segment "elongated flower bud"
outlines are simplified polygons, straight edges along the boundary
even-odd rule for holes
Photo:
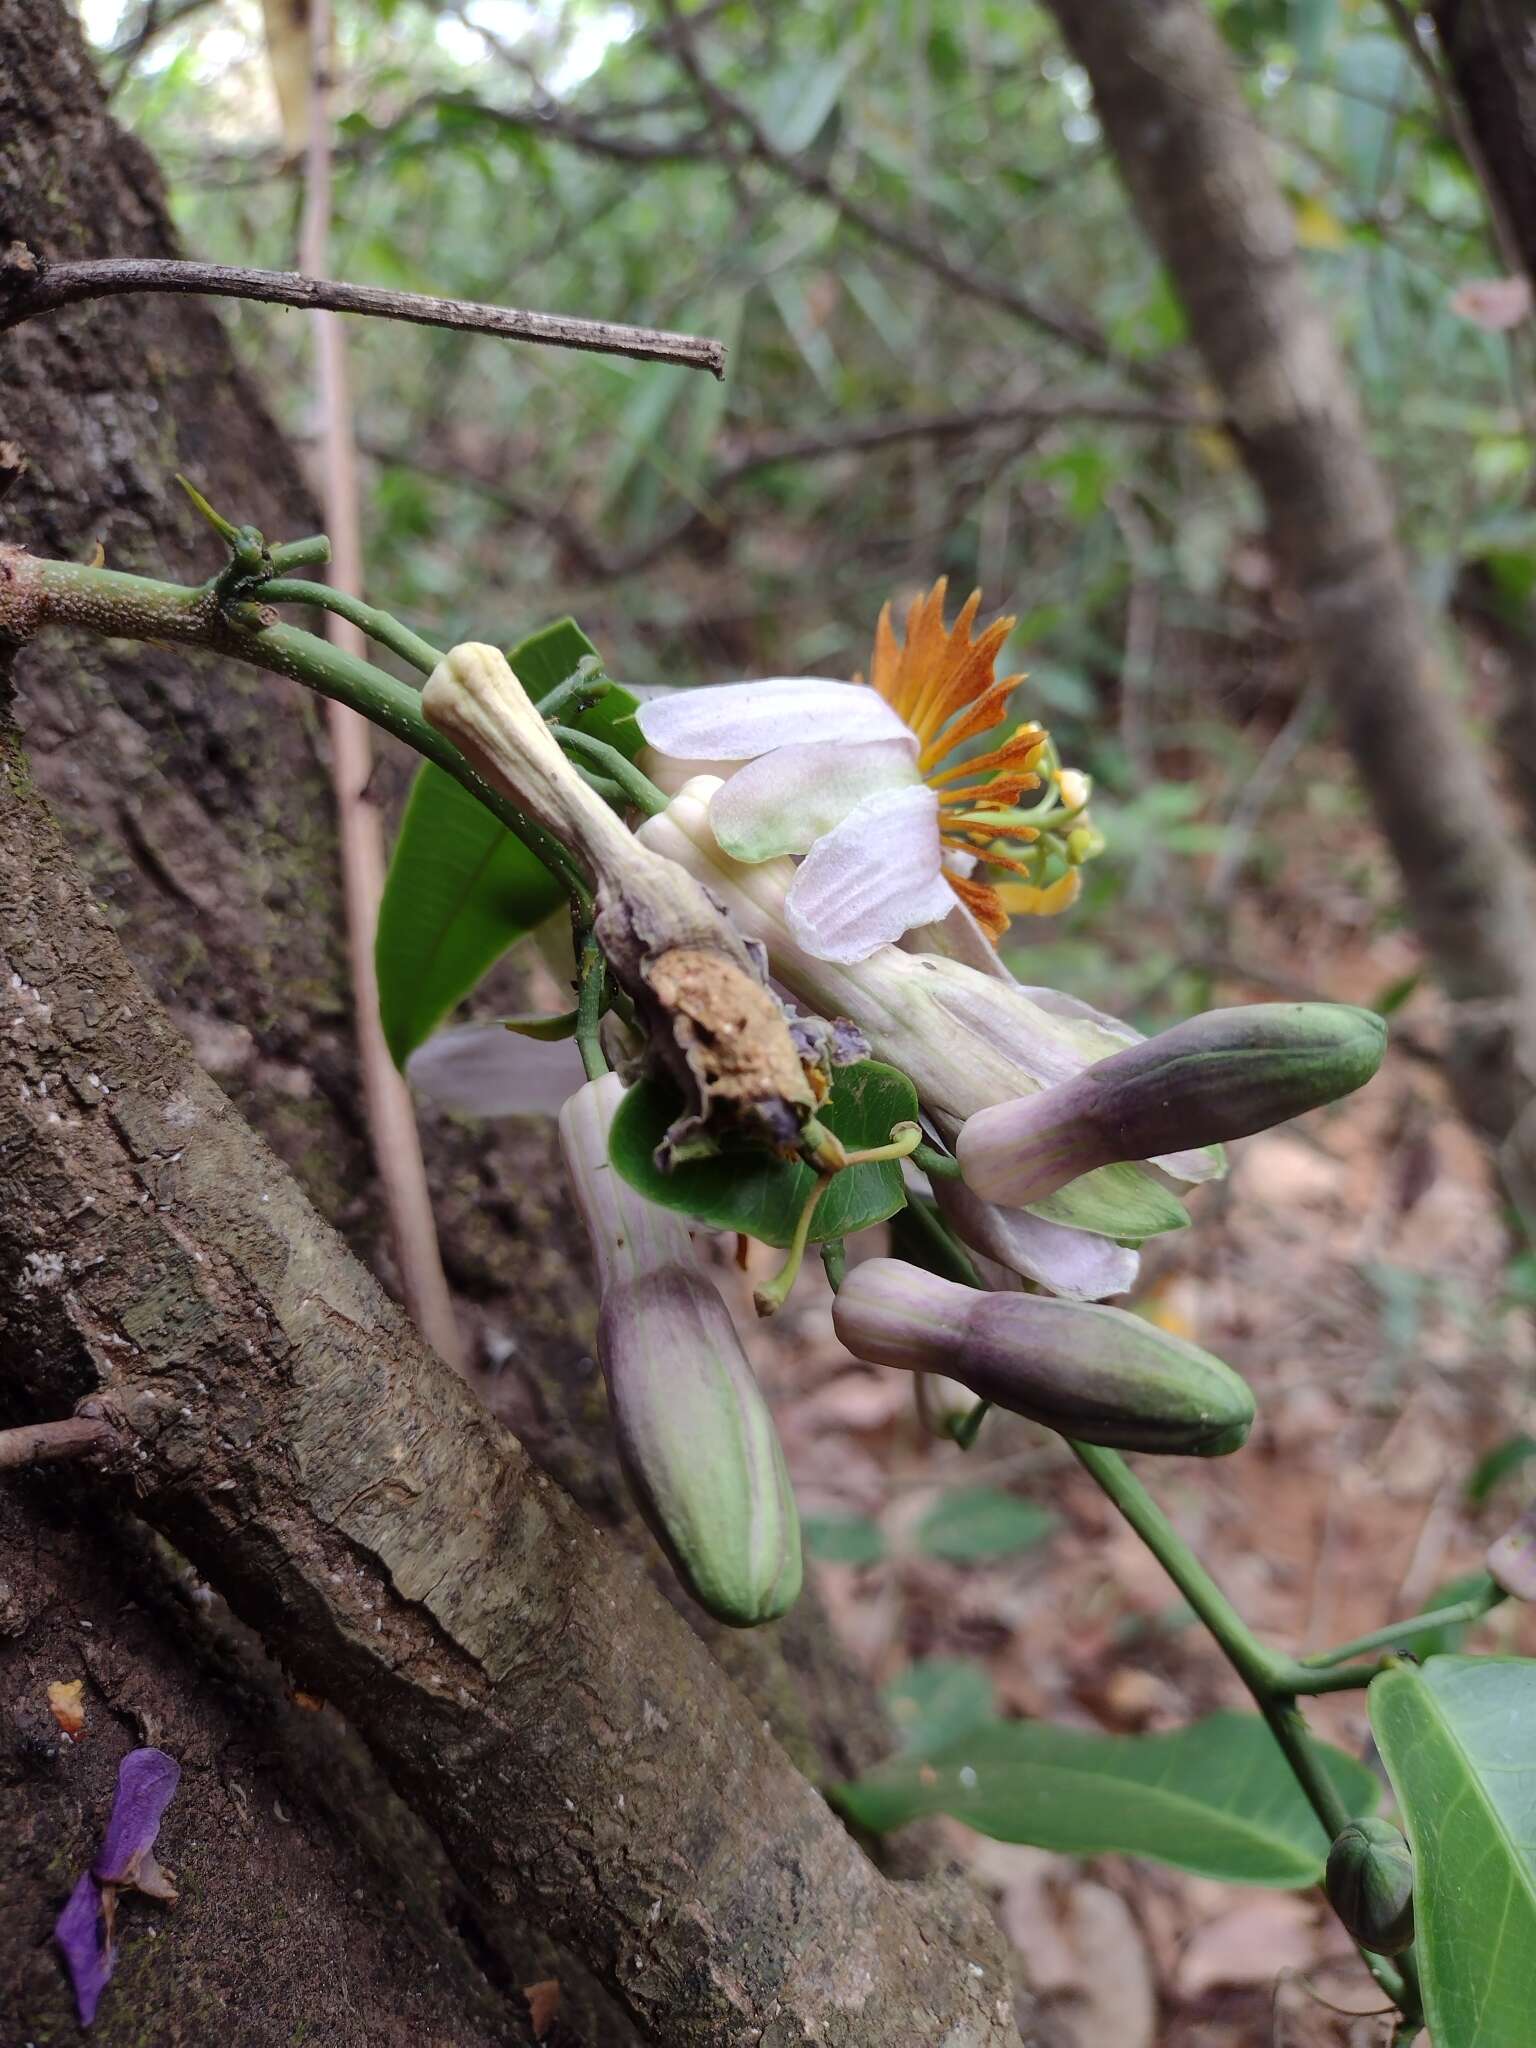
[[[691,1593],[717,1620],[749,1627],[784,1613],[799,1594],[802,1569],[799,1520],[776,1430],[721,1294],[699,1266],[686,1220],[647,1201],[620,1179],[608,1162],[608,1135],[624,1087],[612,1074],[589,1083],[566,1102],[560,1116],[561,1147],[597,1262],[601,1302],[596,1350],[607,1382],[616,1443],[634,1498]]]
[[[1343,1829],[1331,1847],[1326,1864],[1325,1889],[1330,1902],[1346,1930],[1365,1947],[1380,1955],[1393,1955],[1407,1948],[1414,1940],[1413,1863],[1411,1848],[1400,1830],[1385,1820],[1370,1817],[1355,1820]]]
[[[1377,1071],[1386,1044],[1385,1024],[1375,1013],[1347,1005],[1296,1003],[1258,1005],[1211,1011],[1100,1061],[1061,1085],[982,1111],[968,1120],[955,1147],[968,1187],[988,1200],[1019,1206],[1038,1202],[1086,1172],[1111,1163],[1149,1159],[1181,1147],[1218,1143],[1260,1131],[1357,1089]]]
[[[1213,1356],[1131,1314],[1101,1305],[1081,1305],[1017,1293],[982,1293],[896,1260],[874,1259],[850,1271],[836,1297],[833,1320],[840,1340],[854,1355],[871,1362],[948,1375],[1000,1406],[1086,1442],[1130,1450],[1215,1456],[1237,1449],[1246,1438],[1255,1411],[1251,1392],[1237,1374]]]

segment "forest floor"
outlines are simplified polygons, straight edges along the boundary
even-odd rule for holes
[[[1435,1055],[1445,1021],[1436,996],[1420,988],[1392,1020],[1397,1041],[1375,1083],[1351,1101],[1236,1147],[1228,1181],[1193,1193],[1194,1228],[1150,1246],[1134,1307],[1228,1359],[1255,1387],[1260,1419],[1244,1452],[1221,1460],[1140,1461],[1142,1475],[1246,1616],[1274,1645],[1302,1654],[1419,1610],[1481,1557],[1528,1497],[1530,1466],[1476,1507],[1466,1485],[1481,1456],[1523,1427],[1536,1357],[1529,1310],[1510,1303],[1509,1245],[1483,1151],[1451,1107]],[[922,1435],[907,1376],[856,1364],[836,1343],[821,1275],[808,1272],[785,1314],[752,1336],[807,1518],[861,1516],[880,1525],[884,1554],[874,1563],[818,1562],[820,1586],[847,1650],[884,1686],[925,1658],[970,1658],[990,1677],[998,1712],[1117,1732],[1165,1730],[1247,1699],[1155,1563],[1055,1440],[1014,1417],[991,1415],[970,1454]],[[990,1840],[945,1821],[954,1851],[990,1891],[1036,2000],[1025,2038],[1047,2048],[1377,2048],[1391,2030],[1379,1994],[1318,1894],[1241,1889],[1120,1857],[1084,1862]],[[1363,826],[1355,859],[1302,847],[1283,862],[1283,885],[1245,899],[1231,949],[1260,980],[1224,979],[1217,1001],[1263,999],[1302,976],[1318,995],[1369,1002],[1413,967],[1411,946],[1381,915],[1392,885]],[[1025,1552],[956,1564],[924,1553],[916,1532],[948,1488],[1003,1488],[1050,1511],[1048,1531]],[[1362,1694],[1317,1701],[1314,1724],[1343,1749],[1372,1758]],[[1475,1647],[1536,1649],[1536,1633],[1511,1605],[1468,1639]],[[1343,776],[1324,754],[1310,772]]]

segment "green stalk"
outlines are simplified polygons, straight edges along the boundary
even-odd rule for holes
[[[1289,1666],[1261,1644],[1183,1539],[1179,1536],[1117,1452],[1067,1439],[1073,1454],[1162,1565],[1251,1694],[1331,1842],[1353,1818],[1324,1769],[1306,1723],[1285,1685]],[[1417,2012],[1417,1979],[1410,1951],[1398,1958],[1397,1966],[1363,1948],[1360,1954],[1385,1994],[1411,2019]]]
[[[595,770],[622,789],[628,801],[649,816],[655,816],[667,809],[670,799],[619,750],[601,739],[564,724],[552,723],[550,730],[566,754],[584,757]]]
[[[307,605],[324,609],[348,621],[377,645],[383,646],[428,677],[443,659],[443,653],[386,612],[330,585],[287,578],[272,578],[259,587],[260,603]]]
[[[205,647],[299,682],[351,708],[437,764],[482,802],[559,880],[579,903],[590,906],[590,889],[567,849],[490,788],[451,743],[425,721],[416,689],[309,633],[275,621],[270,609],[251,601],[224,608],[213,585],[193,588],[91,566],[25,556],[25,578],[16,576],[13,588],[24,615],[29,598],[41,595],[43,620],[56,618],[110,637],[171,641]]]
[[[578,1003],[575,1037],[588,1081],[600,1078],[610,1070],[601,1046],[600,1027],[603,1012],[607,963],[591,929],[588,925],[581,933],[578,958]]]
[[[950,1154],[927,1142],[919,1145],[912,1155],[914,1165],[932,1178],[961,1179],[960,1163]]]
[[[1300,1660],[1300,1669],[1314,1675],[1374,1650],[1389,1648],[1428,1629],[1469,1624],[1481,1618],[1505,1600],[1509,1596],[1490,1578],[1477,1592],[1451,1605],[1435,1609],[1389,1624],[1327,1651],[1314,1654]]]

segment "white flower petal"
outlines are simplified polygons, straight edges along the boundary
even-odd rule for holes
[[[679,794],[688,783],[697,777],[723,778],[735,772],[738,764],[724,761],[690,761],[666,754],[646,745],[641,747],[635,758],[635,766],[670,798]],[[565,923],[569,924],[569,915],[562,911]]]
[[[410,1085],[439,1106],[463,1115],[486,1116],[556,1114],[565,1098],[584,1083],[585,1073],[574,1040],[533,1041],[492,1022],[451,1027],[432,1036],[409,1056],[404,1073]]]
[[[842,744],[906,736],[908,728],[872,687],[812,676],[732,683],[682,691],[641,704],[636,718],[644,737],[656,750],[690,761],[749,760],[790,742]]]
[[[863,800],[836,828],[817,841],[797,870],[784,901],[784,920],[794,942],[819,959],[841,963],[861,961],[914,925],[930,922],[944,914],[952,895],[942,870],[938,799],[925,785],[879,792]]]
[[[958,1180],[935,1176],[931,1185],[942,1216],[966,1243],[1013,1273],[1038,1283],[1063,1299],[1093,1302],[1127,1292],[1135,1283],[1139,1269],[1139,1255],[1106,1237],[1057,1225],[1021,1209],[985,1202]]]
[[[879,791],[920,786],[916,739],[902,737],[849,745],[818,742],[786,744],[742,766],[723,784],[710,805],[710,823],[720,847],[734,859],[755,863],[788,853],[802,854],[849,816],[862,801]]]

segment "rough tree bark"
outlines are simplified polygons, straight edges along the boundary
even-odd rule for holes
[[[336,1703],[410,1805],[436,1828],[470,1891],[546,1927],[614,1991],[648,2039],[669,2048],[1004,2048],[1017,2041],[1001,1948],[978,1900],[959,1885],[899,1886],[879,1874],[628,1555],[595,1531],[413,1331],[198,1066],[137,979],[59,842],[12,728],[0,750],[0,1342],[37,1413],[58,1413],[95,1391],[124,1436],[123,1467],[141,1513],[218,1586],[306,1689]]]
[[[1486,772],[1436,677],[1432,641],[1397,548],[1390,494],[1369,451],[1348,373],[1300,268],[1290,211],[1270,166],[1265,139],[1245,106],[1223,43],[1202,0],[1047,0],[1068,44],[1091,78],[1097,111],[1136,210],[1186,306],[1193,334],[1265,507],[1273,546],[1303,605],[1313,656],[1381,829],[1400,868],[1408,908],[1434,970],[1456,1007],[1449,1060],[1458,1095],[1470,1118],[1496,1141],[1536,1158],[1536,1133],[1522,1127],[1536,1077],[1536,928],[1529,871],[1503,824]]]
[[[1536,18],[1526,0],[1437,0],[1430,10],[1452,92],[1460,99],[1464,117],[1456,136],[1477,158],[1472,167],[1503,227],[1496,239],[1502,252],[1513,249],[1536,296]],[[1536,851],[1536,629],[1528,606],[1515,606],[1497,588],[1484,563],[1469,563],[1458,574],[1455,596],[1458,609],[1497,644],[1506,665],[1506,685],[1500,710],[1499,735],[1506,779],[1522,808],[1527,845]],[[1536,325],[1529,315],[1523,331],[1510,340],[1530,363],[1529,338]]]
[[[99,900],[198,1052],[353,1244],[388,1272],[362,1141],[343,972],[329,795],[311,710],[299,692],[179,650],[56,642],[28,651],[20,707],[37,782],[53,800]],[[0,534],[58,554],[89,554],[99,540],[112,565],[199,577],[213,566],[207,536],[170,481],[180,468],[238,516],[290,537],[318,523],[297,469],[210,309],[194,301],[116,300],[33,323],[0,345],[0,439],[20,443],[32,468],[0,508]],[[442,1122],[428,1136],[460,1311],[485,1355],[516,1351],[495,1389],[528,1446],[596,1518],[634,1533],[604,1440],[600,1382],[590,1359],[590,1283],[563,1200],[550,1132],[537,1126],[505,1129],[492,1141]],[[18,237],[62,256],[177,253],[153,164],[107,117],[76,28],[57,0],[0,0],[0,244]],[[784,1629],[714,1637],[716,1652],[805,1770],[841,1776],[879,1755],[885,1736],[867,1690],[839,1663],[810,1604]],[[42,1941],[71,1858],[87,1847],[100,1786],[50,1809],[28,1777],[31,1735],[9,1759],[30,1852],[0,1870],[11,1912],[0,1916],[0,1983],[59,1981]],[[622,2021],[580,1988],[580,1972],[525,1926],[486,1930],[491,1903],[458,1895],[441,1919],[438,1971],[473,1988],[476,1976],[448,1921],[463,1923],[503,1988],[553,1973],[566,1978],[564,2043],[621,2039]],[[30,1724],[33,1678],[49,1659],[30,1618],[51,1611],[121,1537],[88,1500],[87,1524],[55,1539],[25,1523],[43,1580],[61,1544],[83,1560],[74,1581],[61,1562],[54,1595],[18,1593],[0,1700]],[[187,1723],[225,1710],[196,1696],[202,1678],[156,1635],[116,1658],[122,1685],[178,1699]],[[242,1968],[235,1923],[227,1918],[229,2038],[256,2038],[267,2014],[259,1968]],[[348,1851],[313,1854],[310,1915],[339,1914],[333,1948],[347,1940]],[[481,1986],[452,2022],[448,2004],[430,2017],[456,2043],[496,2038],[522,2008],[481,2010]],[[388,2038],[383,2015],[402,2002],[386,1973],[370,1985],[348,1978],[360,2038]],[[421,1857],[407,1836],[362,1813],[386,1863]],[[5,1358],[0,1421],[28,1419],[32,1398]],[[272,1933],[260,1891],[250,1891],[249,1955]],[[62,1811],[74,1817],[70,1842],[49,1832]],[[109,2048],[118,2028],[107,2007],[97,2028]],[[216,1859],[199,1875],[209,1898]],[[207,1769],[223,1770],[210,1736]]]
[[[1480,157],[1509,236],[1517,246],[1532,286],[1536,291],[1536,18],[1526,0],[1432,0],[1429,12],[1455,88],[1465,109]]]

